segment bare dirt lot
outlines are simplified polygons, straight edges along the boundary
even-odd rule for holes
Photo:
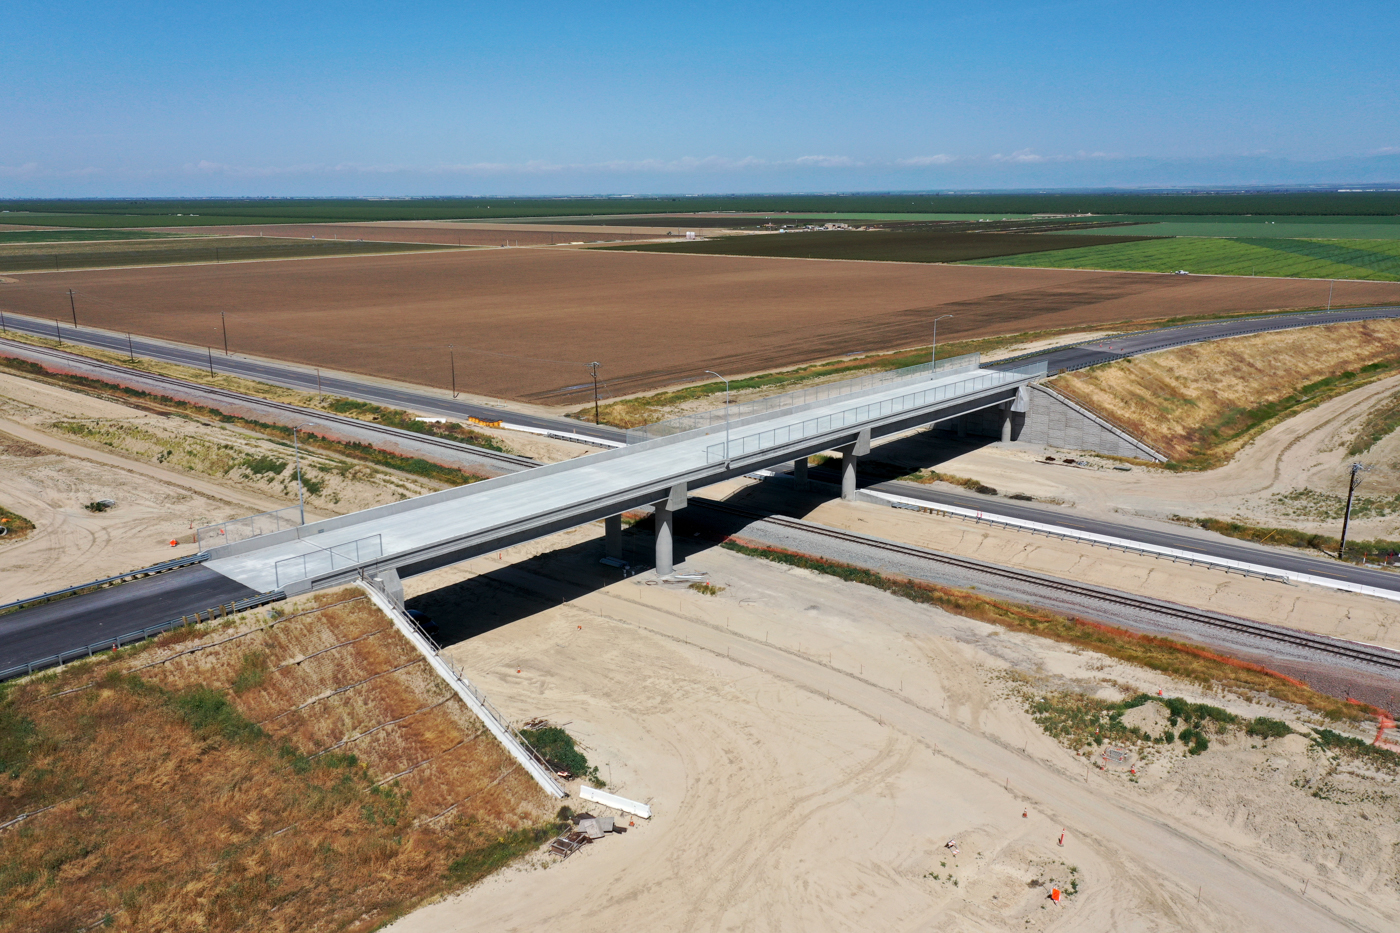
[[[230,347],[239,351],[424,384],[449,384],[449,343],[456,348],[457,386],[469,393],[563,405],[583,398],[589,360],[599,360],[607,394],[619,395],[694,379],[705,368],[736,376],[850,353],[927,344],[933,316],[950,312],[939,333],[948,340],[1171,316],[1322,305],[1329,283],[1304,280],[1186,276],[609,252],[591,250],[505,249],[449,253],[20,275],[0,288],[0,309],[51,317],[69,313],[68,289],[76,291],[79,320],[93,325],[212,346],[221,346],[220,312],[226,312]],[[1334,305],[1400,302],[1400,282],[1335,284]]]
[[[547,855],[395,923],[396,933],[567,928],[586,931],[717,930],[1302,930],[1390,928],[1400,916],[1395,854],[1397,808],[1389,777],[1334,758],[1300,735],[1260,741],[1239,731],[1217,735],[1199,757],[1160,743],[1134,749],[1132,765],[1103,770],[1043,732],[1026,710],[1025,695],[1068,690],[1108,699],[1157,691],[1297,723],[1299,714],[1172,682],[1162,675],[950,615],[851,583],[710,549],[689,560],[723,589],[717,596],[647,584],[649,574],[578,592],[578,582],[599,576],[597,528],[587,528],[409,581],[420,605],[450,629],[460,620],[475,636],[446,649],[509,716],[566,720],[618,794],[651,802],[654,819],[559,863]],[[1154,703],[1141,712],[1151,733],[1170,727]],[[1048,898],[1051,886],[1075,892],[1058,905]]]

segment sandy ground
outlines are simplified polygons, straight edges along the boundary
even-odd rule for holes
[[[1250,740],[1219,740],[1201,757],[1144,756],[1138,775],[1099,771],[1040,732],[1023,709],[1022,691],[1072,686],[1107,697],[1138,690],[1190,696],[1253,715],[1298,716],[1196,691],[1151,673],[922,607],[866,588],[712,549],[688,562],[725,588],[717,597],[647,583],[645,575],[610,583],[597,564],[599,529],[591,527],[409,581],[410,594],[451,633],[475,635],[447,649],[508,716],[566,722],[618,793],[651,802],[656,816],[559,864],[545,855],[395,923],[397,933],[564,928],[575,930],[1272,930],[1391,929],[1400,920],[1395,861],[1400,805],[1373,778],[1330,763],[1293,737],[1255,748]],[[1078,892],[1059,907],[1047,900],[1047,886],[1073,882]],[[1309,794],[1325,774],[1331,800]]]
[[[1381,380],[1293,416],[1260,435],[1223,466],[1210,471],[1177,473],[1141,466],[1122,473],[1102,458],[1022,444],[959,445],[932,435],[876,450],[872,457],[929,466],[954,475],[974,477],[1006,493],[1019,492],[1068,505],[1100,517],[1131,515],[1166,521],[1174,515],[1221,518],[1259,525],[1297,528],[1337,536],[1352,461],[1372,466],[1357,489],[1358,500],[1372,500],[1354,510],[1350,535],[1359,538],[1400,539],[1400,502],[1391,501],[1400,493],[1400,431],[1391,434],[1361,456],[1348,456],[1346,450],[1368,412],[1400,391],[1400,376]],[[1074,466],[1043,463],[1048,452],[1082,461]]]
[[[297,504],[294,468],[256,474],[247,469],[248,458],[290,459],[290,450],[263,437],[229,427],[148,412],[11,375],[0,375],[0,503],[35,523],[37,529],[20,541],[0,544],[0,602],[108,576],[194,552],[193,528]],[[323,484],[308,500],[309,521],[431,491],[438,486],[407,476],[310,453],[303,455],[303,476]],[[105,497],[116,501],[116,507],[100,514],[87,511],[82,506]]]
[[[817,261],[584,250],[499,249],[18,275],[18,283],[0,286],[0,309],[43,316],[67,303],[67,290],[75,289],[79,319],[91,325],[211,346],[221,345],[220,313],[224,311],[232,350],[441,387],[450,383],[448,344],[456,346],[457,383],[471,393],[549,404],[581,403],[591,392],[585,363],[596,359],[609,396],[691,380],[707,368],[726,374],[759,371],[854,353],[923,345],[934,315],[953,314],[938,331],[947,340],[1192,314],[1322,305],[1329,285],[1309,280],[1181,276],[846,261]],[[1334,286],[1334,304],[1400,301],[1400,283],[1338,283]]]
[[[1400,603],[1303,584],[1290,585],[1150,557],[990,526],[942,515],[913,512],[870,503],[853,503],[831,498],[801,516],[818,523],[1002,565],[1022,568],[1085,584],[1101,586],[1240,617],[1400,649]],[[793,505],[791,489],[754,483],[740,489],[728,484],[700,493],[780,511]]]

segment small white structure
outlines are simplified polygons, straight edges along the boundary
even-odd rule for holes
[[[694,240],[698,237],[695,231],[687,231],[686,236],[686,240]]]
[[[631,800],[599,790],[585,784],[580,786],[579,795],[582,799],[592,801],[647,819],[651,818],[651,809],[649,805]]]

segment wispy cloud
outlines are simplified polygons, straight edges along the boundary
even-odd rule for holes
[[[923,156],[904,158],[895,160],[895,165],[911,167],[921,167],[950,164],[959,160],[954,156],[943,154]]]

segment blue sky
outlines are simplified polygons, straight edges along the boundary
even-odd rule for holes
[[[0,196],[704,193],[1400,181],[1400,3],[1135,3],[1124,2],[563,4],[387,3],[79,3],[10,1],[0,18],[5,62],[0,87]]]

